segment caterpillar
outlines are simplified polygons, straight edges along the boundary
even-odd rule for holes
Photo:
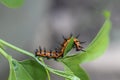
[[[52,58],[56,59],[60,57],[63,57],[64,52],[68,43],[69,43],[72,36],[72,35],[67,39],[63,36],[64,41],[61,45],[61,48],[60,49],[56,48],[54,49],[56,50],[51,51],[53,50],[46,51],[46,48],[45,48],[42,50],[40,46],[38,51],[38,49],[36,49],[35,54],[35,56],[45,57],[48,58]],[[80,42],[77,38],[80,36],[76,36],[75,38],[74,36],[73,42],[74,40],[74,45],[76,49],[76,51],[84,51],[82,46],[81,45],[82,43],[86,43],[84,42]]]

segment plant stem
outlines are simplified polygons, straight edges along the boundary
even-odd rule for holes
[[[31,53],[17,47],[7,42],[5,42],[5,41],[0,39],[0,43],[13,49],[27,55],[33,57],[34,59],[35,56]]]
[[[50,78],[50,76],[49,72],[47,68],[45,68],[48,78],[48,80],[52,80]],[[44,59],[40,59],[43,64],[45,64],[43,60]]]
[[[51,80],[50,77],[49,71],[46,69],[47,77],[48,75],[48,80]]]
[[[7,54],[4,50],[0,48],[0,53],[9,61],[11,58],[11,56]]]

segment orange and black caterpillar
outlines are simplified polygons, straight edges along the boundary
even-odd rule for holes
[[[40,46],[38,51],[38,49],[36,49],[35,54],[35,56],[45,57],[48,58],[52,58],[56,59],[60,57],[63,57],[64,52],[68,43],[69,43],[72,36],[72,34],[67,40],[63,35],[64,41],[61,45],[61,48],[60,49],[56,48],[54,51],[50,50],[51,51],[46,51],[45,47],[43,51],[41,48]],[[85,42],[81,42],[77,39],[79,36],[79,35],[73,39],[74,41],[74,46],[76,47],[76,51],[84,51],[82,46],[81,45],[82,43],[86,43]]]

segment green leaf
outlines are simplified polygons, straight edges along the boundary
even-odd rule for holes
[[[26,70],[34,80],[46,80],[46,76],[47,76],[45,68],[36,62],[37,61],[31,60],[24,60],[26,61],[19,62]]]
[[[10,63],[10,68],[11,66],[10,71],[10,73],[9,80],[19,80],[23,79],[28,80],[32,80],[32,78],[26,71],[23,67],[23,66],[19,64],[16,60],[12,60]]]
[[[46,75],[47,77],[45,69],[35,61],[33,60],[28,60],[20,62],[17,61],[13,59],[10,61],[9,60],[10,66],[10,71],[9,80],[22,80],[20,79],[29,80],[46,80]]]
[[[73,48],[74,42],[74,38],[72,37],[71,36],[70,40],[65,49],[64,54],[65,55]]]
[[[24,0],[0,0],[1,3],[10,8],[15,8],[19,7],[23,4]]]
[[[67,63],[71,64],[75,63],[76,64],[87,62],[88,62],[97,58],[101,56],[104,52],[108,46],[109,42],[109,35],[111,27],[110,14],[110,12],[106,11],[105,10],[104,15],[106,19],[105,22],[102,27],[98,34],[97,35],[86,49],[85,51],[87,52],[80,52],[75,55],[71,56],[69,56],[67,57],[62,59],[63,62],[67,62]]]
[[[64,63],[65,67],[65,71],[69,73],[73,73],[75,75],[79,78],[81,79],[79,80],[89,80],[89,78],[87,74],[79,65],[80,64],[75,64],[73,63],[72,65],[68,63]],[[68,80],[70,79],[65,79]]]

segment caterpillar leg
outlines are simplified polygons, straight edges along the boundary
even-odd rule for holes
[[[75,37],[78,38],[79,38],[80,34],[79,34]]]
[[[39,56],[37,54],[38,50],[37,48],[35,51],[35,56]]]

